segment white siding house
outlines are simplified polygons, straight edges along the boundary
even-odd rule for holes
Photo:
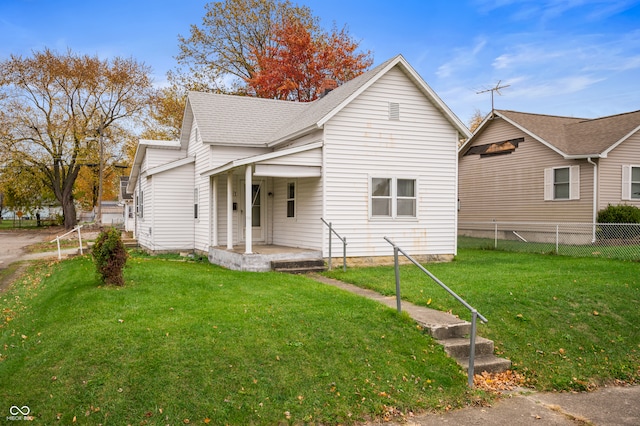
[[[139,146],[127,189],[144,199],[144,212],[138,212],[136,230],[140,244],[150,250],[191,249],[208,254],[211,261],[236,269],[269,270],[256,258],[275,247],[306,250],[326,259],[329,255],[328,229],[321,219],[326,221],[348,241],[347,256],[354,261],[375,261],[393,256],[393,249],[383,238],[388,237],[410,254],[427,258],[449,258],[456,254],[457,202],[457,147],[460,139],[470,137],[469,131],[400,54],[337,88],[314,102],[302,103],[193,92],[188,95],[181,137],[178,142],[148,144]],[[340,256],[342,250],[334,238],[332,255]],[[229,253],[236,253],[241,260],[229,261]],[[182,228],[175,230],[177,220]]]

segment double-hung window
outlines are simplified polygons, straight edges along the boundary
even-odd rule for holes
[[[622,199],[630,201],[633,200],[640,200],[640,166],[632,165],[622,165]]]
[[[573,166],[549,168],[544,170],[544,199],[548,201],[555,200],[578,200],[580,197],[580,165]]]
[[[416,217],[417,201],[416,187],[416,179],[386,178],[372,177],[370,195],[371,217],[411,218]]]

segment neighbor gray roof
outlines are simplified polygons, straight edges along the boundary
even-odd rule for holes
[[[567,157],[594,156],[605,156],[612,149],[631,135],[640,129],[640,111],[626,113],[593,119],[566,117],[526,113],[504,110],[496,110],[494,115],[501,117],[515,125],[539,140],[551,146]],[[489,122],[485,121],[482,128]]]
[[[356,96],[366,87],[384,73],[387,68],[398,64],[443,113],[462,135],[470,136],[468,129],[436,95],[408,64],[401,55],[397,55],[374,68],[347,82],[333,90],[321,98],[308,103],[263,99],[245,96],[236,96],[194,92],[189,92],[185,114],[181,142],[184,148],[188,140],[192,121],[196,120],[203,143],[240,146],[271,146],[320,128],[325,120]]]

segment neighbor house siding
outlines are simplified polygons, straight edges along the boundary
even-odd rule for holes
[[[465,222],[509,221],[514,222],[590,222],[592,217],[593,167],[584,160],[565,160],[562,156],[499,117],[489,122],[472,146],[501,142],[521,138],[525,138],[512,153],[483,157],[476,153],[461,156],[459,164],[459,197],[460,201],[459,222],[463,227]],[[580,165],[580,199],[544,201],[544,169],[552,167],[568,167]]]
[[[606,158],[601,159],[599,163],[600,171],[599,196],[598,209],[604,209],[609,204],[613,205],[626,204],[640,207],[640,200],[622,200],[622,166],[627,165],[640,166],[640,133],[637,133],[611,151]]]
[[[332,222],[335,230],[348,239],[348,256],[388,256],[393,254],[392,247],[382,238],[388,236],[409,253],[430,254],[456,254],[456,192],[457,132],[445,118],[399,68],[393,68],[330,120],[325,126],[325,167],[323,175],[326,191],[323,218]],[[417,184],[417,217],[388,219],[369,217],[369,186],[371,177],[383,177],[415,179]],[[399,104],[399,120],[389,120],[390,102]],[[328,255],[326,232],[323,232],[323,252]]]

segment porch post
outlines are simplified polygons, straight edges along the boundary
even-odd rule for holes
[[[210,211],[210,239],[211,237],[210,244],[214,247],[218,245],[218,211],[217,207],[218,203],[217,178],[216,176],[212,176],[210,182],[210,201],[209,205]]]
[[[246,180],[245,189],[245,254],[252,254],[252,207],[253,203],[252,182],[252,165],[250,164],[245,167],[245,182]]]
[[[231,171],[227,175],[227,250],[233,250],[233,175]]]

